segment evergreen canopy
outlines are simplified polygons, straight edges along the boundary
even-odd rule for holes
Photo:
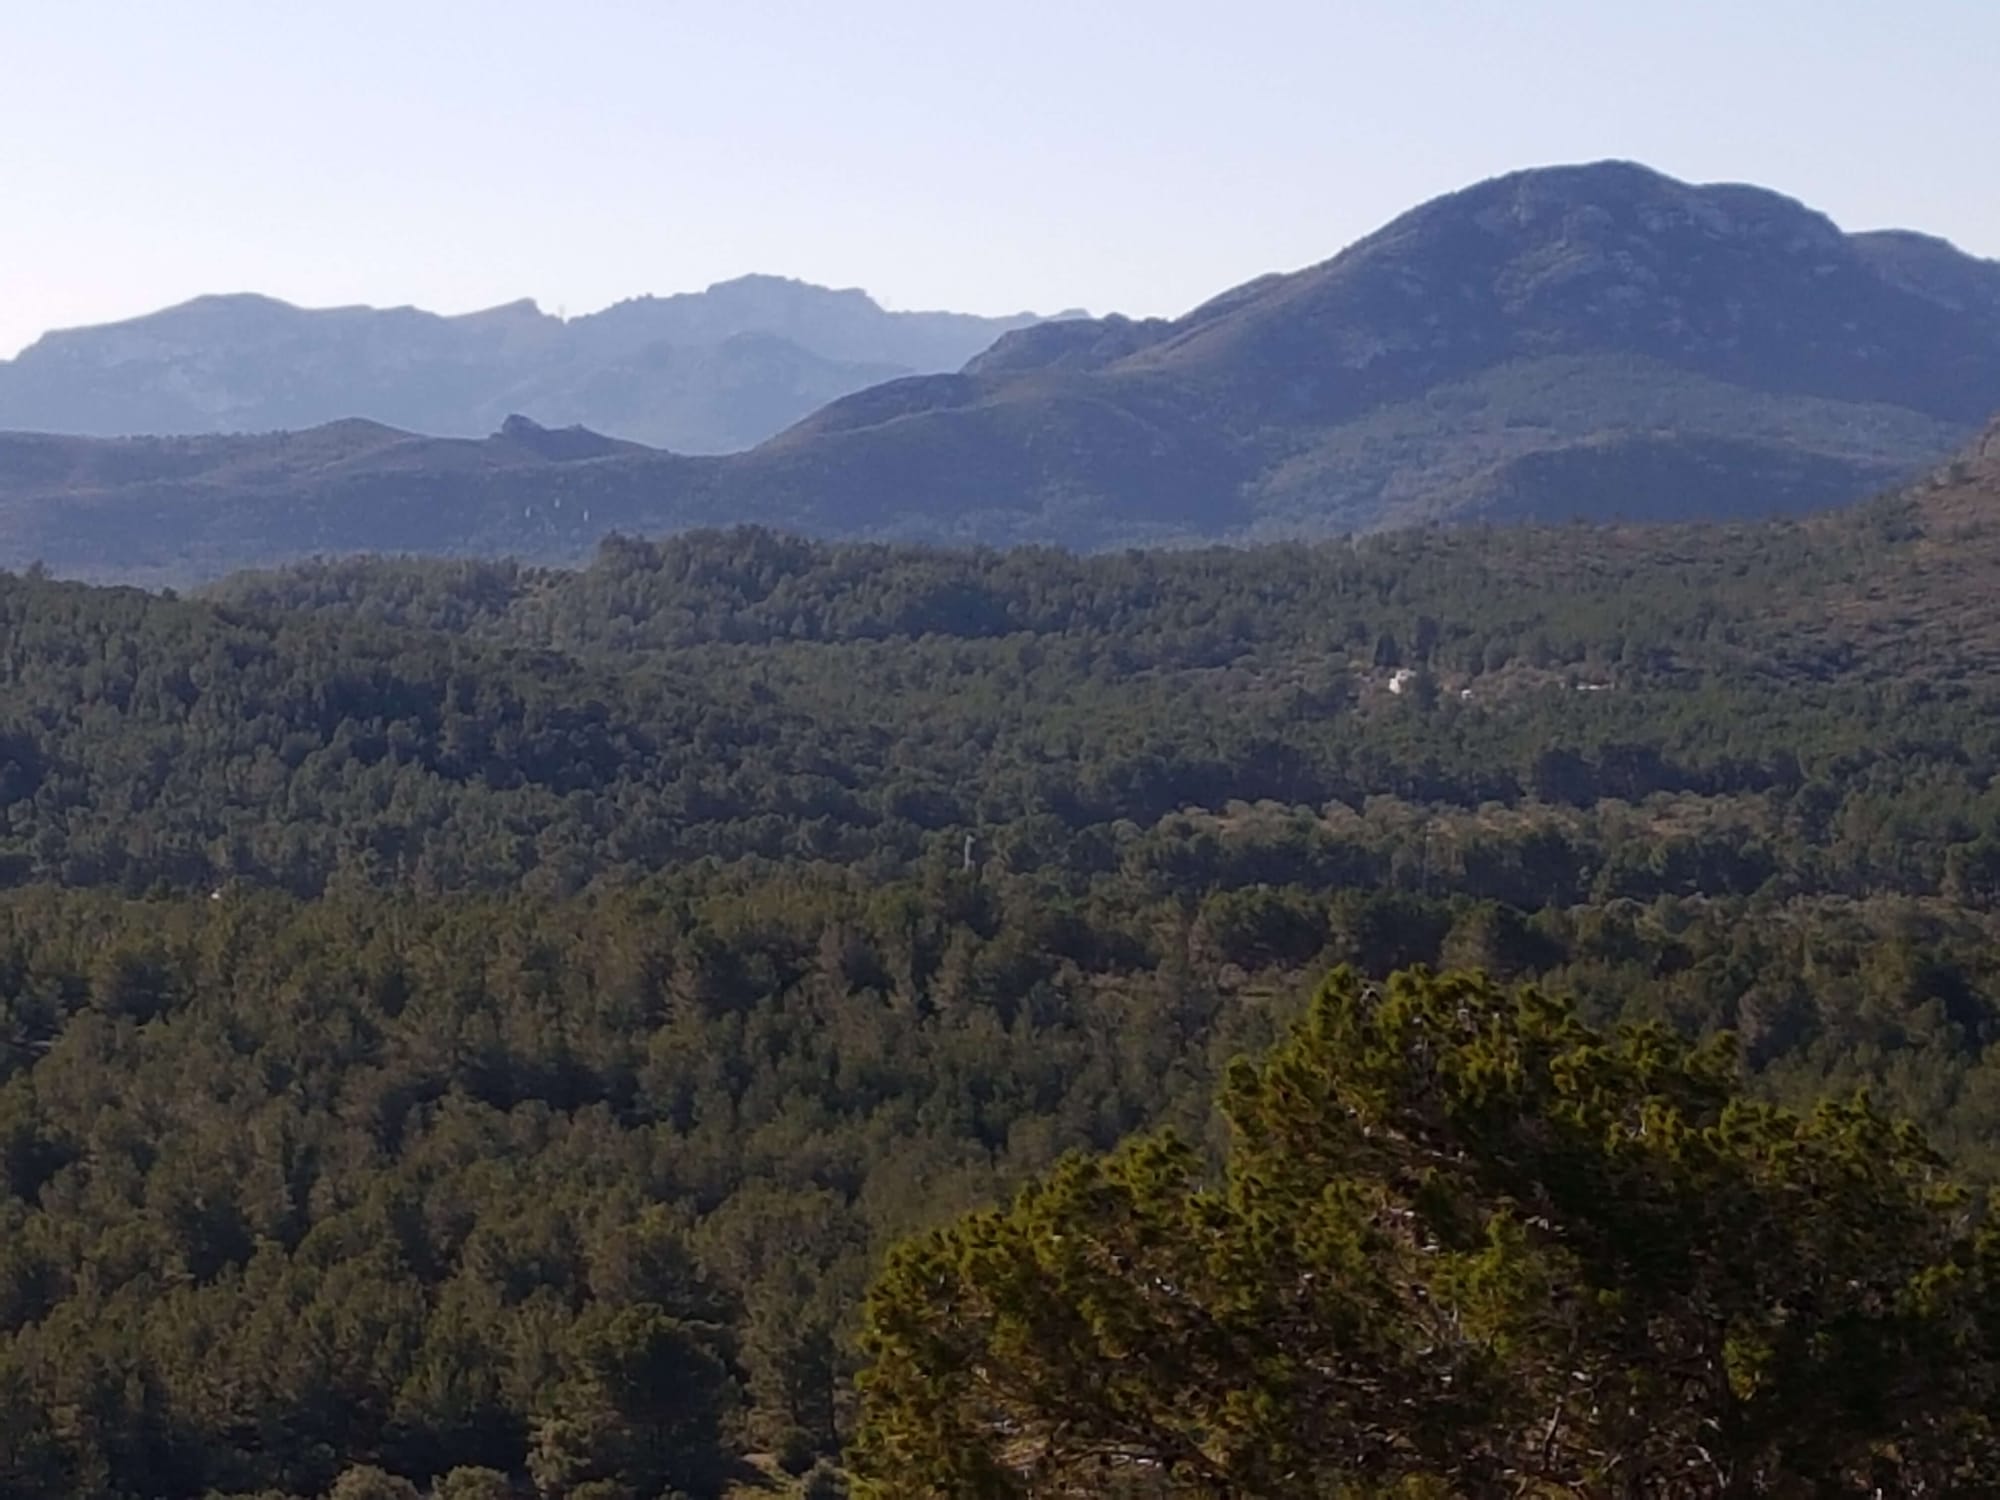
[[[1800,1114],[1744,1098],[1720,1047],[1690,1047],[1654,1026],[1599,1033],[1536,989],[1417,968],[1376,987],[1339,970],[1293,1034],[1264,1064],[1233,1067],[1222,1101],[1234,1134],[1221,1180],[1210,1185],[1197,1152],[1166,1134],[1143,1137],[1106,1159],[1072,1158],[999,1211],[976,1214],[896,1253],[869,1300],[864,1429],[855,1459],[871,1496],[1772,1496],[1977,1494],[2000,1461],[1991,1430],[2000,1245],[1918,1135],[1857,1097]]]

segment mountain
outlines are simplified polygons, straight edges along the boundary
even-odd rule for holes
[[[638,297],[571,321],[569,326],[581,346],[596,355],[624,356],[661,343],[682,347],[716,347],[744,334],[774,335],[834,363],[859,366],[893,366],[905,371],[954,370],[1005,333],[1039,324],[1033,313],[994,318],[948,312],[887,312],[863,291],[829,289],[781,277],[750,275],[712,286],[700,293]],[[1075,309],[1055,315],[1059,319],[1082,317]]]
[[[409,308],[303,309],[261,296],[210,296],[124,323],[50,333],[0,369],[0,426],[97,436],[206,434],[304,428],[355,416],[450,437],[481,435],[516,410],[551,425],[582,424],[684,453],[732,451],[753,445],[838,396],[900,375],[955,369],[1002,334],[1037,321],[1030,315],[992,319],[952,313],[885,311],[862,291],[833,290],[772,276],[747,276],[693,294],[632,300],[568,321],[544,313],[529,300],[451,318]]]
[[[245,457],[143,444],[57,469],[0,449],[0,558],[102,577],[193,578],[318,551],[508,552],[545,560],[582,556],[604,531],[659,532],[747,519],[823,535],[1090,547],[1327,535],[1441,521],[1726,518],[1813,510],[1884,490],[1950,455],[2000,406],[2000,266],[1911,233],[1845,234],[1821,214],[1759,187],[1687,185],[1629,163],[1518,172],[1424,204],[1320,266],[1253,280],[1174,320],[1073,319],[1014,330],[956,372],[895,379],[847,395],[748,452],[714,459],[616,450],[557,464],[510,447],[308,436],[282,464],[272,454],[291,440],[246,439]],[[620,314],[686,327],[671,299]]]
[[[2000,403],[2000,267],[1915,235],[1845,235],[1827,219],[1776,193],[1742,186],[1691,187],[1629,163],[1515,173],[1423,205],[1323,265],[1246,284],[1173,321],[1082,320],[1012,333],[957,375],[899,382],[837,401],[752,458],[807,451],[830,477],[828,505],[864,495],[871,471],[915,471],[984,524],[1030,533],[1106,527],[1211,535],[1284,535],[1452,519],[1645,513],[1692,515],[1809,508],[1876,490],[1949,452]],[[1716,467],[1747,478],[1720,495],[1695,480]],[[1041,454],[1019,452],[1022,432],[1039,435]]]

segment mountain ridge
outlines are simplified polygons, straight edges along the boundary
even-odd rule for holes
[[[357,415],[442,436],[479,437],[516,411],[554,426],[582,424],[652,446],[697,453],[746,449],[838,395],[904,374],[956,368],[999,334],[1038,320],[1031,312],[999,317],[886,309],[861,289],[832,289],[785,277],[750,275],[714,284],[702,292],[629,299],[575,318],[556,317],[528,298],[462,313],[438,314],[411,306],[307,308],[257,293],[209,294],[113,324],[50,331],[0,366],[0,427],[108,437],[297,429]]]
[[[222,468],[67,494],[59,484],[12,482],[0,463],[0,562],[37,558],[94,576],[197,577],[320,551],[504,552],[550,562],[584,556],[606,530],[645,534],[749,520],[826,537],[1099,547],[1320,536],[1441,522],[1520,519],[1730,519],[1816,510],[1884,491],[1945,461],[2000,407],[2000,267],[1914,233],[1845,234],[1822,214],[1766,188],[1685,184],[1628,162],[1510,173],[1419,206],[1317,266],[1255,278],[1172,320],[1077,319],[1010,332],[954,372],[894,378],[838,398],[746,453],[707,458],[621,449],[558,465],[496,446],[409,446],[345,457],[327,473],[231,487]],[[175,530],[114,527],[104,520],[121,503],[174,518]]]

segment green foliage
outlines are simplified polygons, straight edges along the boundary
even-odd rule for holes
[[[421,1500],[416,1486],[406,1479],[392,1475],[371,1464],[351,1468],[344,1472],[328,1493],[328,1500]]]
[[[723,1422],[731,1403],[728,1341],[716,1325],[684,1323],[657,1305],[646,1302],[611,1315],[589,1314],[572,1332],[556,1385],[543,1396],[544,1414],[537,1425],[527,1467],[543,1490],[569,1494],[586,1482],[615,1480],[649,1494],[666,1489],[713,1494],[726,1472]]]
[[[314,894],[332,885],[557,892],[708,858],[805,859],[904,870],[980,834],[984,861],[1094,875],[1142,835],[1192,807],[1222,818],[1234,803],[1357,813],[1384,796],[1471,822],[1372,866],[1322,827],[1262,872],[1217,868],[1207,846],[1136,854],[1183,884],[1423,882],[1521,906],[1620,894],[1893,891],[1984,900],[1979,849],[1994,825],[1991,642],[1968,579],[1939,575],[1929,533],[1882,540],[1907,507],[1859,513],[1837,525],[1732,532],[1443,534],[1314,549],[1090,558],[823,547],[751,531],[608,547],[589,571],[549,575],[506,565],[336,564],[229,586],[212,605],[0,578],[0,881],[208,891],[238,881]],[[1388,693],[1382,639],[1428,653],[1438,703]],[[105,981],[145,1003],[143,950]],[[1903,615],[1853,603],[1861,575],[1869,597],[1910,601]],[[1676,805],[1668,827],[1648,813],[1663,797]],[[1951,545],[1978,556],[1985,533]]]
[[[187,601],[0,578],[0,1433],[0,1489],[30,1497],[322,1495],[361,1464],[428,1490],[477,1468],[513,1483],[720,1493],[741,1453],[840,1456],[854,1435],[857,1308],[888,1246],[1158,1126],[1187,1144],[1151,1164],[1132,1213],[1166,1214],[1218,1171],[1226,1136],[1210,1108],[1228,1057],[1267,1049],[1328,966],[1472,965],[1579,998],[1591,1026],[1644,1025],[1727,1049],[1749,1100],[1801,1110],[1865,1085],[1976,1185],[2000,1176],[2000,928],[1991,848],[2000,837],[1989,521],[1948,494],[1815,527],[1391,537],[1353,546],[1086,558],[827,546],[754,532],[613,545],[575,576],[502,565],[325,564]],[[1726,1347],[1722,1378],[1761,1401],[1772,1354],[1751,1337]],[[1437,702],[1389,693],[1377,652],[1435,678]],[[1537,1275],[1561,1269],[1523,1230]]]
[[[1654,1026],[1600,1034],[1534,989],[1507,991],[1478,976],[1401,973],[1379,989],[1343,971],[1327,983],[1293,1036],[1264,1063],[1233,1066],[1223,1103],[1234,1133],[1222,1182],[1207,1186],[1197,1158],[1170,1136],[1142,1138],[1107,1159],[1073,1158],[1002,1211],[981,1213],[899,1250],[869,1300],[867,1416],[855,1457],[870,1495],[1077,1493],[1095,1476],[1143,1477],[1162,1494],[1962,1494],[1996,1462],[1985,1415],[1995,1390],[2000,1254],[1915,1132],[1854,1099],[1800,1115],[1742,1098],[1722,1049],[1691,1049]]]
[[[786,1430],[779,1438],[774,1453],[778,1465],[784,1472],[795,1477],[802,1477],[813,1467],[819,1456],[817,1441],[812,1433],[801,1427],[795,1427]]]
[[[517,1492],[505,1474],[490,1468],[463,1466],[453,1469],[439,1478],[435,1487],[435,1500],[515,1500]]]

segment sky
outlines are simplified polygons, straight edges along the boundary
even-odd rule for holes
[[[1916,227],[1999,259],[2000,5],[1996,0],[1509,0],[987,0],[175,0],[0,0],[0,357],[49,329],[125,318],[207,292],[257,291],[307,305],[410,304],[453,313],[528,297],[573,316],[631,295],[689,290],[754,270],[867,289],[890,307],[1174,314],[1254,275],[1319,261],[1416,202],[1517,167],[1622,156],[1686,179],[1759,182],[1806,201],[1848,228]]]

